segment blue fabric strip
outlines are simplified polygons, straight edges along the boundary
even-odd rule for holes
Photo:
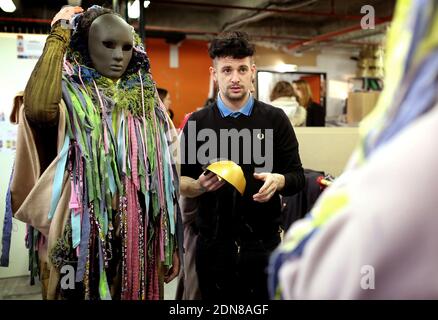
[[[69,146],[69,138],[67,135],[65,138],[64,144],[62,148],[59,156],[59,160],[56,168],[53,186],[50,211],[49,210],[48,219],[51,220],[54,214],[61,195],[62,189],[62,184],[66,165]]]
[[[83,281],[85,270],[86,262],[88,254],[88,249],[90,230],[89,211],[88,213],[87,199],[84,199],[83,212],[82,220],[81,237],[80,247],[79,248],[80,254],[78,258],[78,265],[76,275],[76,282],[80,282]],[[83,193],[86,195],[86,192]]]
[[[268,267],[269,268],[268,275],[268,290],[271,298],[275,298],[276,290],[279,284],[279,272],[281,267],[286,261],[295,257],[300,257],[302,254],[307,243],[318,231],[318,229],[315,229],[311,232],[301,240],[297,247],[290,252],[282,252],[277,250],[271,255]]]
[[[118,131],[117,146],[118,150],[117,155],[117,159],[121,172],[123,169],[123,160],[125,156],[125,151],[124,132],[124,124],[123,113],[120,120],[120,122]]]
[[[111,139],[113,145],[116,146],[117,144],[116,138],[115,135],[112,124],[112,121],[111,114],[107,114],[104,119],[104,121],[103,126],[107,125],[106,126],[110,135],[110,139]]]
[[[144,195],[145,211],[144,209],[145,215],[145,224],[146,226],[149,222],[149,209],[150,197],[150,193],[148,192]]]
[[[114,176],[113,171],[109,162],[107,162],[108,179],[109,181],[109,187],[112,197],[116,192],[116,185]]]
[[[73,211],[75,210],[71,210],[71,216],[72,236],[72,242],[73,248],[75,248],[80,244],[81,236],[81,221],[80,214],[77,214]]]
[[[7,267],[9,266],[9,256],[11,240],[12,222],[12,213],[11,196],[11,192],[10,188],[14,171],[12,168],[12,171],[6,196],[6,203],[4,221],[3,229],[2,244],[2,252],[0,262],[0,266]]]
[[[170,159],[168,158],[169,154],[164,149],[163,156],[164,179],[165,187],[164,185],[165,191],[166,203],[171,234],[174,236],[175,232],[174,213],[173,188],[171,173],[170,169],[171,169]],[[161,137],[161,143],[164,147],[167,142],[166,142],[164,134],[162,132]]]

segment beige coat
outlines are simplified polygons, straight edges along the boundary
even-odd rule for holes
[[[62,235],[69,214],[70,186],[68,173],[64,174],[62,193],[52,221],[48,221],[48,214],[50,209],[53,181],[57,164],[59,160],[59,155],[65,136],[65,105],[62,101],[59,108],[60,112],[58,127],[57,151],[58,155],[44,172],[40,173],[40,161],[34,137],[34,133],[27,120],[24,111],[22,94],[15,96],[13,110],[11,116],[11,122],[18,124],[17,148],[14,169],[14,174],[11,182],[12,210],[14,218],[31,225],[43,234],[47,241],[47,247],[39,251],[39,258],[42,264],[46,263],[50,272],[47,288],[43,288],[43,298],[56,299],[57,295],[57,288],[60,277],[60,272],[49,263],[48,254]],[[44,290],[47,289],[47,296]]]

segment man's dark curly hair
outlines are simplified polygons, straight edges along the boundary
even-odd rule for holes
[[[76,26],[75,31],[71,36],[70,45],[71,50],[79,52],[82,58],[82,63],[88,67],[94,68],[89,52],[88,45],[89,30],[94,20],[105,14],[112,14],[121,17],[121,16],[110,9],[98,6],[93,6],[77,17],[74,22]],[[133,50],[132,57],[124,74],[131,74],[137,72],[141,65],[148,64],[148,61],[143,61],[144,59],[143,55],[135,50]]]
[[[255,48],[253,44],[250,43],[248,34],[242,31],[232,31],[219,34],[216,38],[211,41],[209,48],[209,54],[212,59],[219,57],[231,57],[237,59],[253,56],[255,52]]]

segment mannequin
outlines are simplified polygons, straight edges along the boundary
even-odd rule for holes
[[[131,26],[110,10],[95,5],[84,12],[81,7],[64,7],[55,17],[42,55],[31,75],[24,94],[24,104],[19,111],[19,135],[17,143],[17,156],[10,187],[11,215],[29,225],[32,276],[40,276],[43,286],[43,298],[52,299],[161,299],[163,295],[163,282],[170,282],[179,272],[179,254],[182,250],[179,207],[177,202],[179,189],[177,171],[168,141],[176,136],[174,128],[164,109],[160,107],[158,95],[149,71],[149,60],[139,39]],[[65,272],[74,269],[74,285],[68,283]],[[67,20],[74,30],[65,27]]]
[[[120,17],[110,14],[105,14],[95,19],[91,25],[89,32],[88,42],[90,57],[95,68],[101,75],[116,81],[123,75],[131,59],[132,55],[133,41],[132,28]]]

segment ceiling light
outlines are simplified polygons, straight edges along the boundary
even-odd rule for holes
[[[298,70],[297,65],[291,64],[280,63],[276,65],[275,66],[275,70],[279,72],[293,72]]]
[[[138,19],[138,18],[140,15],[139,0],[135,0],[135,1],[128,3],[128,14],[129,18],[134,19]],[[143,4],[144,8],[148,8],[150,4],[151,1],[144,1]]]
[[[137,19],[140,15],[139,3],[138,0],[135,0],[135,1],[128,4],[128,14],[129,18],[133,19]]]
[[[12,0],[0,0],[0,7],[3,11],[8,12],[10,13],[15,11],[16,9],[16,7]]]

